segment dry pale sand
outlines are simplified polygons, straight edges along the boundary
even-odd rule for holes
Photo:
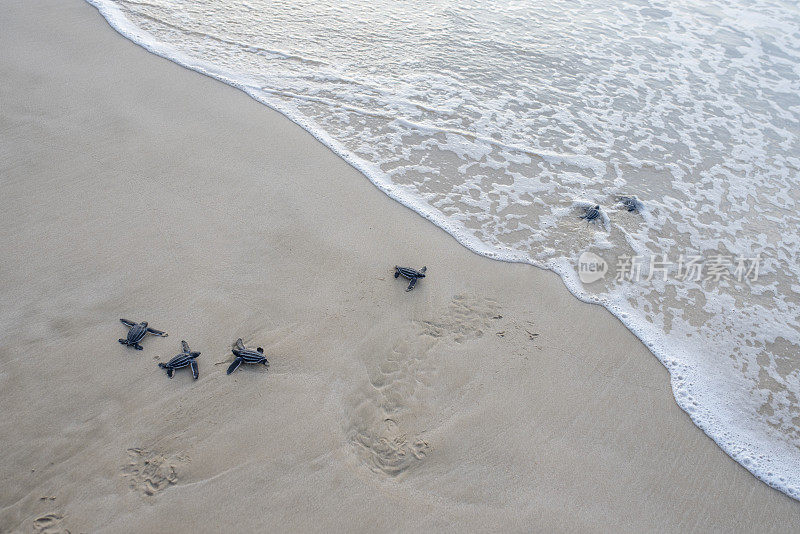
[[[411,211],[394,202],[300,128],[236,90],[154,56],[116,34],[93,8],[79,0],[16,1],[0,3],[0,287],[1,531],[139,532],[362,531],[700,530],[783,531],[798,527],[800,505],[751,476],[697,429],[673,401],[665,368],[605,310],[576,301],[553,273],[481,258]],[[226,377],[231,343],[241,335],[249,346],[264,345],[272,366],[246,366]],[[182,369],[172,381],[156,365],[177,353],[182,339],[201,352],[199,381]],[[116,343],[126,332],[117,319],[147,320],[170,337],[145,339],[141,353]],[[390,270],[396,263],[428,268],[429,276],[410,294]]]

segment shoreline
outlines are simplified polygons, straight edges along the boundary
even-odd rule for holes
[[[5,413],[4,449],[15,451],[0,464],[7,486],[0,494],[0,528],[25,531],[50,513],[69,530],[280,528],[289,530],[455,528],[677,530],[682,527],[784,529],[800,518],[797,502],[762,483],[724,454],[674,402],[666,368],[607,310],[577,301],[554,273],[479,257],[416,213],[394,201],[300,127],[237,90],[151,54],[116,33],[92,6],[76,0],[69,3],[12,3],[2,24],[5,119],[3,160],[4,258],[1,263],[4,302],[17,302],[3,311],[0,362]],[[265,347],[272,365],[267,373],[248,368],[225,377],[230,343],[238,337]],[[202,352],[198,382],[181,371],[170,382],[154,364],[175,355],[181,338]],[[118,314],[170,332],[167,339],[149,338],[135,355],[115,342],[123,334]],[[409,295],[390,273],[394,264],[427,265],[429,276]],[[156,483],[146,481],[144,462],[156,467]]]

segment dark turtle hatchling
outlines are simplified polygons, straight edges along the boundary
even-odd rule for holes
[[[140,350],[144,348],[138,343],[148,334],[162,337],[166,337],[168,334],[164,332],[149,328],[147,322],[136,323],[125,319],[119,319],[123,324],[130,328],[126,339],[118,339],[119,343]]]
[[[191,369],[194,380],[198,379],[199,374],[196,359],[201,353],[191,351],[186,341],[181,341],[183,352],[175,356],[168,363],[159,363],[158,366],[163,369],[166,369],[167,374],[170,379],[172,378],[175,370],[189,366]]]
[[[411,291],[415,286],[418,280],[425,277],[426,267],[424,267],[418,271],[411,268],[395,266],[395,270],[394,277],[397,278],[400,276],[402,276],[410,281],[409,285],[405,291]]]
[[[240,337],[236,342],[232,351],[236,357],[227,370],[227,374],[229,375],[237,369],[242,363],[255,364],[262,364],[267,367],[269,363],[264,354],[263,348],[259,347],[254,350],[245,348]]]
[[[643,207],[642,201],[641,203],[636,196],[621,196],[617,198],[617,199],[628,212],[640,212]]]
[[[599,218],[600,218],[601,214],[599,205],[595,205],[594,207],[588,207],[584,208],[585,212],[584,214],[578,218],[584,219],[588,221],[594,221]]]

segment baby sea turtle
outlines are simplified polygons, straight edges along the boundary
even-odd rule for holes
[[[202,353],[198,352],[191,352],[187,342],[182,340],[182,346],[183,352],[177,355],[165,364],[163,363],[158,364],[159,368],[166,369],[167,376],[171,379],[175,370],[185,367],[190,366],[194,380],[198,379],[198,365],[195,359]]]
[[[259,346],[256,350],[246,349],[241,338],[238,338],[232,351],[236,357],[227,370],[227,374],[229,375],[233,372],[243,363],[269,365],[269,363],[264,355],[264,349]]]
[[[600,209],[600,205],[596,205],[593,207],[588,207],[584,208],[585,212],[584,214],[578,218],[584,219],[588,221],[593,221],[597,219],[601,216]]]
[[[394,277],[397,278],[402,275],[406,279],[410,280],[409,286],[407,287],[406,291],[410,291],[414,288],[416,283],[418,279],[425,277],[426,267],[424,267],[418,271],[411,268],[395,266],[395,272]]]
[[[617,198],[617,199],[628,212],[638,212],[642,209],[643,205],[636,196],[621,196]]]
[[[169,336],[164,332],[149,328],[147,322],[136,323],[125,319],[120,319],[120,321],[130,329],[126,339],[119,339],[118,342],[124,345],[131,346],[138,350],[142,350],[144,348],[138,343],[148,334],[163,337]]]

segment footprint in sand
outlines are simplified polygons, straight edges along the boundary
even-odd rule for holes
[[[435,370],[428,364],[427,355],[430,343],[420,342],[412,345],[402,342],[395,345],[389,354],[374,368],[369,371],[369,380],[373,390],[378,395],[374,396],[387,417],[413,403],[422,403],[425,390],[429,385]]]
[[[493,299],[471,297],[463,295],[457,295],[452,299],[447,308],[440,316],[434,319],[418,321],[421,335],[429,336],[437,339],[451,336],[455,342],[460,343],[482,337],[484,333],[490,330],[495,320],[502,317],[499,313],[500,307]]]
[[[493,300],[459,295],[453,298],[445,310],[434,319],[415,322],[417,334],[395,344],[385,358],[367,368],[369,384],[358,390],[350,419],[351,423],[348,434],[358,456],[374,472],[395,477],[417,465],[430,453],[431,447],[424,437],[435,411],[431,405],[430,386],[437,372],[428,356],[440,341],[449,340],[460,343],[479,338],[493,329],[500,316],[500,306]]]
[[[432,447],[422,438],[408,438],[393,420],[387,418],[382,432],[375,434],[368,431],[357,432],[353,439],[354,444],[360,457],[373,471],[396,477],[425,458]]]
[[[132,448],[127,450],[129,462],[122,470],[122,476],[126,478],[131,488],[147,496],[153,496],[178,481],[177,464],[188,460],[188,457],[180,456],[168,458],[161,454],[155,452],[137,448]]]
[[[63,517],[56,514],[50,514],[37,518],[33,523],[34,532],[45,534],[69,534],[69,530],[66,529],[63,524]]]
[[[420,437],[409,438],[408,433],[414,433],[413,425],[402,423],[406,419],[414,419],[418,424],[419,415],[424,412],[427,404],[428,388],[433,370],[427,363],[425,356],[431,342],[424,341],[411,344],[397,343],[385,358],[369,372],[369,384],[359,389],[351,418],[351,425],[348,433],[359,457],[373,471],[394,477],[402,473],[424,458],[430,446]]]

